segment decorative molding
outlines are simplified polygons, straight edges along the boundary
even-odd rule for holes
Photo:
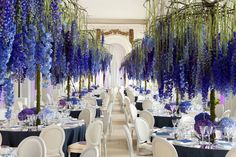
[[[119,34],[124,36],[128,36],[129,34],[129,32],[125,32],[118,29],[111,29],[110,31],[104,32],[102,33],[105,35],[109,35],[114,34],[115,35]]]
[[[88,24],[137,24],[146,25],[146,19],[102,19],[94,18],[90,18],[87,20]]]
[[[143,38],[143,33],[144,35],[146,28],[145,30],[145,25],[137,24],[89,24],[88,27],[88,29],[92,30],[101,29],[101,32],[108,32],[112,30],[117,30],[117,29],[122,32],[125,32],[125,36],[129,38],[129,34],[127,34],[131,28],[132,30],[133,28],[133,38],[134,38],[133,40],[140,38]],[[105,36],[107,37],[113,35],[119,35],[124,36],[124,35],[118,33],[116,34],[111,33],[113,34],[107,35]]]

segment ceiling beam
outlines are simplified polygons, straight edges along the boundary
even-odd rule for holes
[[[88,18],[87,22],[89,23],[87,24],[137,24],[146,25],[146,20],[144,19],[109,19],[93,18]]]

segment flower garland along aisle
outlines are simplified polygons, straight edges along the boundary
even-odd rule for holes
[[[236,63],[235,59],[236,53],[236,1],[226,1],[222,3],[195,2],[191,3],[185,3],[177,1],[173,1],[168,8],[166,15],[158,16],[158,10],[154,4],[158,4],[159,0],[154,0],[152,4],[150,1],[146,1],[148,12],[152,13],[148,20],[149,22],[147,32],[143,40],[138,45],[134,44],[132,51],[126,57],[121,67],[127,74],[129,78],[139,80],[156,79],[158,83],[160,101],[167,100],[172,101],[173,97],[172,92],[176,89],[176,105],[183,101],[186,96],[190,99],[194,98],[198,93],[202,93],[202,98],[203,104],[207,104],[209,100],[208,95],[210,92],[210,108],[211,116],[210,120],[215,123],[215,110],[216,102],[215,93],[218,92],[222,95],[226,96],[230,93],[235,94],[236,80],[235,74],[236,70]]]

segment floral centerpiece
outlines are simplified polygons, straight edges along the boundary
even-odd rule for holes
[[[72,97],[68,99],[66,98],[62,98],[64,99],[59,100],[59,104],[58,104],[60,108],[69,108],[69,106],[68,102],[71,102],[72,105],[78,105],[80,101],[79,99],[75,97]]]
[[[212,122],[209,114],[207,113],[198,113],[200,114],[196,115],[194,119],[195,119],[195,122],[194,127],[195,131],[199,134],[201,134],[200,127],[201,126],[210,126],[214,127],[215,126],[213,122]]]
[[[35,107],[31,108],[26,108],[21,111],[18,115],[18,119],[21,121],[23,121],[27,119],[27,116],[34,115],[38,114],[37,113],[37,112]]]
[[[192,104],[191,105],[190,101],[183,101],[185,102],[181,102],[178,106],[179,111],[183,113],[187,113],[185,112],[190,108]],[[164,108],[170,111],[176,112],[177,111],[177,107],[176,103],[169,103],[165,105]]]
[[[179,105],[179,110],[183,113],[187,113],[187,111],[192,105],[190,101],[183,101],[185,102],[181,102]]]
[[[45,108],[41,110],[38,114],[38,118],[42,121],[49,120],[53,119],[55,115],[53,110],[49,107],[45,107]]]
[[[218,122],[217,123],[218,128],[223,132],[225,128],[228,128],[226,127],[231,128],[232,128],[236,127],[236,121],[230,118],[226,117],[223,118]]]

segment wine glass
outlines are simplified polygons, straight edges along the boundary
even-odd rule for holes
[[[202,125],[203,126],[199,126],[201,136],[202,142],[202,144],[204,140],[204,136],[206,131],[206,126]]]
[[[206,126],[206,134],[208,138],[208,139],[210,145],[210,137],[213,132],[213,126]]]
[[[224,128],[224,133],[226,137],[228,142],[230,142],[230,139],[232,135],[232,128],[228,127]]]
[[[176,128],[178,123],[178,119],[177,118],[173,118],[172,121],[172,122],[174,129]]]
[[[174,115],[175,105],[170,105],[170,109],[173,116]]]

